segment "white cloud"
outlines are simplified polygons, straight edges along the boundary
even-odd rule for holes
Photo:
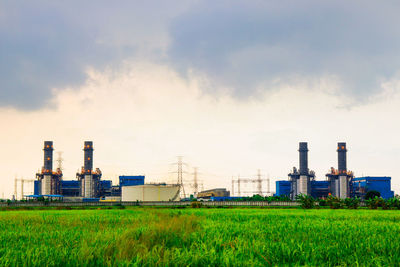
[[[383,85],[390,97],[382,97],[368,105],[358,106],[348,109],[339,108],[350,101],[332,94],[336,86],[331,77],[322,78],[314,82],[298,82],[296,86],[292,85],[280,88],[244,101],[223,93],[217,96],[204,93],[203,87],[208,86],[206,78],[193,75],[188,79],[181,78],[177,73],[166,66],[142,62],[125,65],[123,72],[99,72],[95,70],[88,71],[88,80],[79,88],[54,90],[53,108],[27,112],[3,108],[0,117],[0,121],[3,126],[0,135],[3,145],[0,155],[2,166],[0,173],[2,187],[7,194],[12,194],[14,174],[34,179],[34,174],[42,165],[42,144],[44,140],[54,140],[55,149],[64,151],[66,179],[75,179],[75,173],[83,163],[82,143],[86,140],[93,140],[95,147],[94,165],[102,169],[106,180],[121,174],[146,174],[149,181],[162,181],[174,176],[167,172],[174,170],[170,163],[176,161],[176,155],[183,155],[190,166],[198,166],[206,187],[223,186],[230,189],[231,175],[255,175],[258,167],[275,179],[285,179],[290,167],[298,165],[298,141],[309,141],[309,167],[315,170],[319,179],[323,179],[330,166],[337,166],[336,141],[347,141],[349,149],[348,167],[358,175],[383,175],[392,176],[395,190],[400,190],[397,174],[400,144],[398,136],[400,123],[392,119],[400,110],[400,95],[396,80]]]

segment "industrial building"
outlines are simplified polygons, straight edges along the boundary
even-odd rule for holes
[[[106,199],[121,200],[121,196],[124,201],[162,201],[175,200],[179,199],[179,195],[180,187],[175,185],[157,184],[159,185],[145,185],[145,175],[133,176],[119,176],[119,185],[113,185],[111,180],[102,180],[102,173],[98,167],[93,172],[93,152],[94,150],[92,141],[85,141],[83,149],[84,153],[84,163],[80,172],[76,174],[77,180],[63,180],[63,175],[60,169],[53,171],[53,141],[44,141],[44,164],[40,173],[36,174],[37,179],[34,182],[34,195],[26,196],[30,199],[41,197],[52,198],[63,198],[69,201],[80,201]],[[178,190],[178,197],[176,197],[176,190]],[[141,191],[141,195],[136,192]]]
[[[394,192],[391,189],[391,177],[366,177],[354,178],[353,172],[347,170],[347,152],[346,143],[342,142],[338,143],[337,151],[338,155],[338,169],[332,168],[328,174],[326,174],[327,180],[323,181],[319,181],[315,180],[315,173],[308,170],[308,150],[307,143],[301,142],[299,145],[299,153],[300,169],[298,170],[294,167],[292,172],[288,174],[289,178],[287,181],[276,181],[276,196],[287,196],[294,200],[297,194],[305,194],[310,195],[315,198],[325,198],[331,195],[342,199],[350,197],[357,197],[364,198],[366,192],[373,190],[380,192],[381,196],[386,199],[394,196]]]
[[[228,197],[230,196],[230,192],[225,189],[227,188],[217,188],[213,189],[202,191],[197,194],[197,198],[203,198],[220,197]]]
[[[295,167],[293,167],[293,171],[288,174],[291,187],[290,188],[290,192],[289,196],[293,201],[297,195],[302,194],[311,195],[311,181],[315,180],[315,175],[314,171],[310,171],[308,168],[308,146],[307,142],[299,142],[299,170]]]
[[[352,195],[356,197],[364,198],[366,193],[369,191],[378,191],[381,195],[382,198],[386,199],[394,197],[394,191],[391,190],[391,177],[372,177],[368,176],[366,177],[362,177],[354,178],[352,181]]]
[[[346,143],[340,142],[337,149],[338,155],[338,169],[331,168],[331,172],[326,175],[328,179],[329,183],[329,191],[332,196],[338,197],[342,199],[350,197],[350,193],[352,185],[352,180],[354,176],[352,172],[347,170],[347,157],[346,155],[347,151],[346,147]]]
[[[37,187],[40,191],[40,194],[45,195],[59,195],[61,192],[61,187],[62,173],[60,169],[57,169],[54,173],[53,168],[53,150],[54,150],[52,141],[45,141],[43,150],[44,152],[44,164],[41,170],[41,172],[36,174],[37,181],[40,181],[40,186]]]
[[[180,201],[179,193],[180,195],[180,185],[154,184],[147,184],[145,185],[127,185],[121,186],[121,190],[122,201]]]
[[[30,199],[42,197],[72,201],[83,201],[87,200],[94,201],[104,200],[123,201],[171,201],[180,200],[179,195],[182,185],[153,184],[145,184],[145,175],[131,176],[119,175],[119,185],[113,185],[111,180],[102,180],[102,173],[99,168],[93,169],[93,162],[94,150],[92,141],[85,141],[83,148],[83,165],[80,172],[76,174],[76,180],[63,180],[63,174],[60,166],[54,172],[53,167],[53,153],[54,149],[52,141],[45,141],[43,149],[44,153],[43,165],[34,182],[34,195],[26,196]],[[338,162],[338,169],[331,168],[324,181],[316,181],[314,171],[308,169],[308,142],[299,142],[299,170],[295,166],[288,176],[288,180],[276,181],[276,196],[286,196],[295,201],[297,195],[302,194],[310,195],[316,198],[325,198],[331,195],[343,199],[349,197],[357,197],[364,198],[366,193],[373,190],[379,192],[384,199],[395,196],[391,188],[391,177],[361,177],[355,178],[352,172],[347,170],[347,150],[346,143],[340,141],[337,146]],[[201,199],[226,198],[230,197],[230,192],[223,188],[216,188],[197,193],[196,197]],[[240,188],[238,183],[238,192]]]

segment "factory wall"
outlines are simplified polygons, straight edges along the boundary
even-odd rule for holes
[[[147,185],[125,186],[121,186],[121,197],[122,201],[180,201],[179,195],[180,189],[179,185],[153,185],[149,184]]]
[[[276,191],[275,195],[278,196],[290,196],[291,186],[291,181],[276,181]]]
[[[329,193],[329,188],[328,190],[329,185],[329,181],[319,181],[313,180],[315,181],[311,181],[311,196],[315,198],[324,198],[328,197]]]
[[[391,177],[372,177],[368,176],[366,177],[362,177],[354,178],[352,182],[352,195],[363,198],[368,191],[372,191],[372,190],[380,192],[382,198],[386,199],[394,197],[394,191],[391,191]]]
[[[40,195],[41,193],[41,181],[39,180],[35,180],[34,183],[34,195]]]
[[[80,181],[76,180],[62,180],[61,183],[61,194],[65,197],[79,197],[80,195],[80,189],[81,185]],[[101,180],[100,183],[100,197],[110,196],[114,195],[112,193],[112,181],[110,180]],[[37,180],[35,181],[34,182],[34,195],[41,195],[40,193],[41,181]],[[117,190],[119,193],[118,195],[120,196],[120,190]]]
[[[80,194],[80,182],[77,180],[64,180],[62,181],[61,182],[61,193],[63,196],[70,197],[78,197]]]

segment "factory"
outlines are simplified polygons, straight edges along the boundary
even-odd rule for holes
[[[276,196],[287,196],[295,201],[297,195],[302,194],[310,195],[315,198],[325,198],[329,196],[333,196],[343,199],[351,197],[358,197],[363,198],[368,191],[378,191],[384,199],[393,197],[394,193],[391,189],[391,177],[363,177],[355,178],[353,172],[347,170],[347,152],[346,143],[340,141],[337,146],[338,160],[338,169],[332,168],[326,176],[326,181],[321,181],[315,180],[315,172],[308,170],[308,144],[305,142],[299,142],[299,171],[295,166],[292,172],[288,174],[289,180],[276,181]]]
[[[124,201],[164,201],[179,200],[180,186],[176,185],[168,185],[164,183],[158,184],[145,184],[145,175],[133,176],[119,176],[119,185],[113,185],[111,180],[102,180],[102,173],[99,168],[93,169],[93,152],[94,150],[92,141],[85,141],[83,148],[84,156],[83,165],[80,172],[76,173],[76,180],[63,180],[63,175],[60,168],[53,172],[53,151],[54,149],[52,141],[45,141],[43,150],[44,152],[44,164],[40,173],[36,173],[36,179],[34,182],[34,194],[25,197],[33,199],[41,197],[55,199],[63,199],[67,201],[97,201],[101,200]]]
[[[52,141],[45,141],[43,149],[44,155],[43,167],[36,175],[34,183],[34,195],[25,196],[30,199],[46,198],[53,199],[61,199],[68,201],[179,201],[182,184],[167,184],[163,183],[151,184],[145,184],[145,175],[132,176],[121,175],[117,185],[113,185],[111,180],[104,179],[100,168],[94,168],[93,162],[94,156],[93,141],[85,141],[83,147],[83,164],[76,176],[76,180],[64,180],[61,167],[53,171],[53,153],[54,149]],[[346,143],[338,142],[336,151],[338,156],[337,170],[332,167],[326,175],[326,180],[316,180],[315,172],[309,169],[308,154],[308,142],[300,142],[298,150],[299,154],[299,168],[294,167],[288,175],[288,180],[276,181],[276,196],[284,196],[296,201],[296,196],[303,194],[310,195],[315,198],[326,198],[330,196],[341,198],[357,197],[364,198],[368,191],[378,191],[384,199],[393,197],[394,193],[391,189],[391,177],[384,176],[380,177],[355,177],[353,173],[347,169],[347,150]],[[199,192],[196,196],[200,199],[230,199],[230,192],[223,188],[217,188]]]

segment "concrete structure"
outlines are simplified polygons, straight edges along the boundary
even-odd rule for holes
[[[299,171],[294,166],[292,172],[288,174],[291,186],[290,197],[293,201],[297,195],[302,194],[311,195],[311,181],[315,179],[315,174],[313,171],[309,171],[308,166],[308,146],[307,142],[300,142],[299,145]]]
[[[93,171],[93,141],[85,141],[83,151],[84,149],[84,165],[82,168],[80,173],[77,173],[77,178],[81,183],[81,187],[80,196],[87,198],[94,198],[99,197],[100,193],[100,181],[102,174],[99,168],[96,169],[96,171]]]
[[[62,171],[58,168],[54,173],[53,168],[53,150],[54,150],[52,141],[45,141],[43,150],[44,152],[44,164],[40,173],[37,173],[36,176],[37,180],[40,181],[40,195],[56,195],[61,193],[60,185],[62,178]]]
[[[352,184],[351,182],[353,177],[353,173],[347,170],[347,152],[346,143],[339,141],[337,150],[338,154],[338,169],[331,168],[331,172],[326,175],[329,182],[329,191],[332,196],[338,197],[342,199],[350,197],[351,188]]]
[[[147,185],[125,186],[121,186],[121,197],[122,201],[179,201],[180,185],[152,184],[145,184]]]

